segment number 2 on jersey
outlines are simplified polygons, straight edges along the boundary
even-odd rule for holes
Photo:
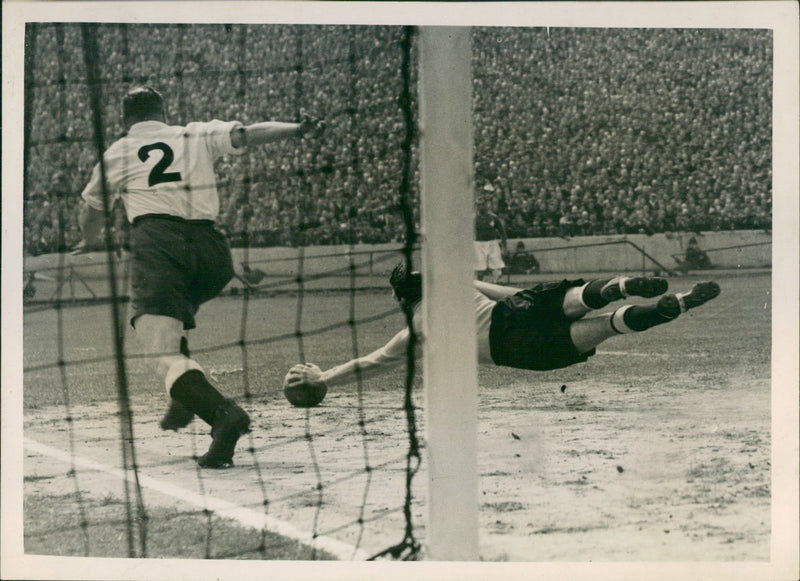
[[[159,142],[141,147],[138,151],[138,157],[143,162],[149,158],[151,150],[158,150],[162,152],[162,156],[150,172],[148,180],[148,185],[152,187],[158,184],[179,181],[182,179],[180,172],[167,172],[165,171],[174,160],[174,152],[166,143]]]

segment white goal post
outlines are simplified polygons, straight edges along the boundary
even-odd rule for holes
[[[428,557],[433,560],[478,560],[478,522],[477,431],[477,344],[473,301],[474,253],[472,91],[471,58],[471,29],[466,27],[426,27],[419,28],[419,63],[422,265],[425,312],[423,373],[425,389],[426,440],[428,464],[428,502],[427,535]]]

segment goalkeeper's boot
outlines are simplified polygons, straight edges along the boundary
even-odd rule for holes
[[[657,304],[657,308],[660,314],[667,318],[675,318],[689,310],[698,307],[715,298],[719,295],[721,291],[719,285],[712,281],[697,283],[689,292],[666,295],[661,298]]]
[[[211,445],[206,453],[198,459],[198,463],[201,467],[210,468],[223,468],[233,465],[233,456],[235,447],[240,437],[250,431],[250,419],[247,413],[232,400],[225,399],[216,410],[211,432],[213,440]]]
[[[171,399],[169,408],[159,423],[162,430],[171,430],[176,431],[187,426],[193,419],[195,414],[175,399]]]
[[[606,301],[611,302],[617,301],[629,296],[637,296],[647,298],[655,297],[662,294],[668,290],[668,283],[665,278],[657,277],[630,277],[620,276],[612,279],[602,287],[600,294]]]

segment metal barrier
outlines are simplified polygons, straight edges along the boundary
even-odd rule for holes
[[[64,264],[63,257],[41,257],[37,266],[24,269],[26,284],[24,304],[48,305],[56,302],[79,302],[108,300],[107,268],[109,259],[102,254],[98,253],[83,262]],[[354,274],[361,290],[388,287],[387,276],[396,260],[400,260],[401,248],[387,245],[387,248],[345,249],[315,253],[303,249],[304,281],[317,284],[322,290],[333,290],[343,285],[336,281]],[[298,257],[302,249],[292,248],[274,249],[247,249],[246,264],[260,273],[254,284],[239,271],[229,290],[232,295],[238,292],[267,293],[291,291],[296,285]],[[627,237],[614,240],[545,246],[525,249],[521,254],[537,256],[549,253],[608,247],[629,248],[642,258],[637,270],[645,273],[649,268],[668,275],[674,275],[687,272],[679,267],[683,252],[668,254],[679,264],[673,267],[665,265],[663,244],[658,257]],[[539,274],[553,274],[569,272],[608,272],[619,270],[614,268],[604,268],[599,262],[595,271],[586,268],[587,259],[576,255],[571,265],[564,263],[540,270]],[[702,249],[707,253],[712,253],[772,245],[771,241],[765,241],[721,246]],[[120,273],[125,273],[130,259],[126,253],[115,259]],[[234,255],[243,266],[242,249],[234,249]],[[504,281],[509,282],[513,273],[505,272]],[[631,259],[627,259],[628,266],[620,271],[631,271]],[[275,255],[281,252],[292,254],[284,256]],[[60,262],[53,267],[47,263]],[[325,279],[331,279],[326,286]]]

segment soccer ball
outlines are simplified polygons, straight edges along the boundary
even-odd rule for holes
[[[327,385],[322,382],[311,383],[305,382],[289,384],[289,380],[298,373],[293,368],[287,374],[284,380],[283,385],[284,394],[286,398],[293,406],[305,408],[317,406],[322,402],[326,395],[327,391]]]

